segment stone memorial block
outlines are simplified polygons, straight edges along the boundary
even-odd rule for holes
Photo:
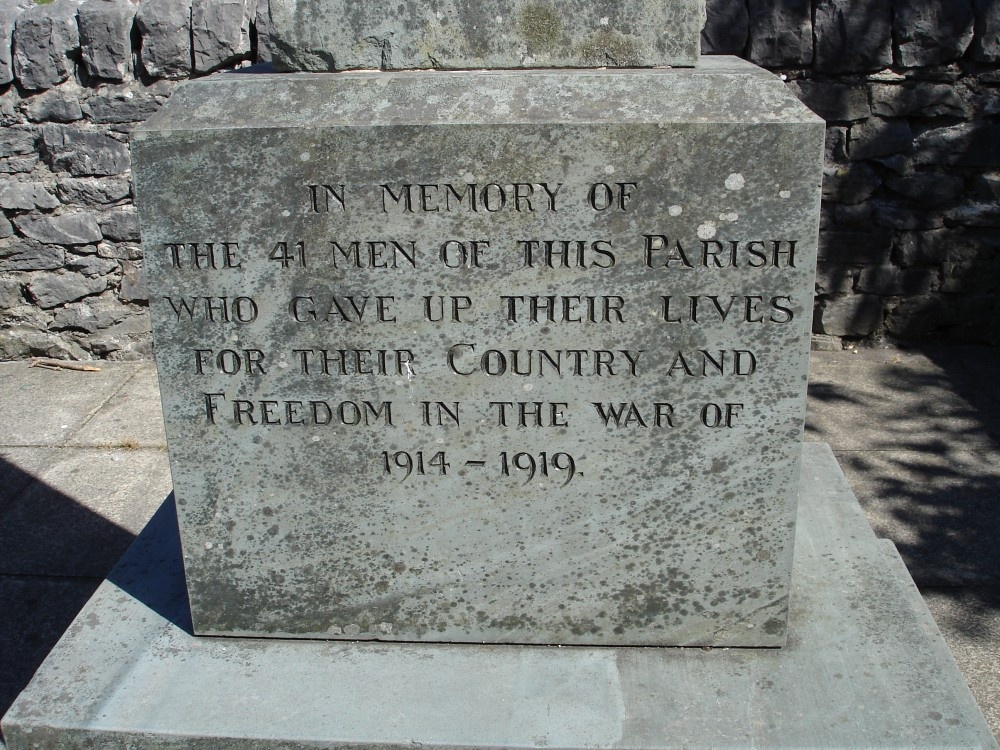
[[[465,68],[612,67],[695,66],[700,53],[700,33],[705,21],[704,0],[576,0],[554,4],[532,0],[443,0],[433,3],[361,3],[344,0],[273,0],[270,4],[274,66],[279,70],[331,71],[352,69]]]
[[[823,127],[774,77],[739,60],[715,57],[692,69],[222,75],[181,85],[165,107],[134,132],[133,147],[157,358],[193,622],[196,634],[498,643],[780,646],[785,638],[816,254]]]

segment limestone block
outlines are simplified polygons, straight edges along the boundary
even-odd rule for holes
[[[817,307],[814,321],[816,333],[839,336],[868,336],[882,324],[883,308],[880,297],[870,294],[856,294],[824,300]]]
[[[60,205],[59,200],[49,192],[43,183],[33,182],[21,182],[10,180],[0,181],[0,208],[12,210],[22,210],[26,211],[38,209],[48,210]]]
[[[104,87],[95,94],[87,98],[83,105],[83,111],[92,122],[99,124],[116,124],[140,122],[146,119],[162,105],[161,99],[145,91],[136,91],[134,87],[122,86],[118,87]]]
[[[861,264],[883,265],[888,263],[892,249],[892,233],[887,231],[870,231],[864,232],[827,230],[820,233],[819,260],[846,265]]]
[[[23,285],[16,279],[4,278],[0,278],[0,309],[6,309],[23,304]]]
[[[81,330],[91,333],[107,328],[119,322],[130,315],[131,310],[116,299],[112,293],[107,293],[97,296],[89,297],[78,302],[71,302],[60,308],[54,313],[53,328],[69,328]]]
[[[192,6],[192,43],[194,67],[196,72],[209,72],[232,64],[250,55],[250,24],[254,17],[248,0],[194,0]]]
[[[89,296],[101,293],[107,289],[108,283],[104,277],[91,278],[76,273],[59,272],[55,273],[38,275],[27,285],[28,293],[37,305],[43,309],[48,309]]]
[[[975,19],[975,30],[973,39],[969,49],[970,56],[977,61],[990,62],[1000,60],[1000,5],[993,0],[973,0]]]
[[[930,207],[938,206],[950,202],[960,195],[964,187],[964,179],[958,175],[934,173],[918,173],[910,175],[894,177],[887,180],[887,184],[890,189],[921,206]]]
[[[873,0],[860,4],[852,0],[817,0],[814,15],[816,45],[814,62],[815,70],[826,73],[840,73],[874,71],[887,67],[892,61],[891,35],[892,31],[891,4],[889,0]]]
[[[104,276],[120,269],[119,263],[115,260],[101,257],[95,254],[90,255],[68,255],[65,267],[68,270],[77,272],[89,277]]]
[[[858,277],[856,287],[858,291],[885,296],[927,294],[931,288],[934,275],[926,269],[901,269],[890,266],[880,266],[862,269]]]
[[[0,272],[23,271],[36,271],[57,269],[63,267],[65,259],[65,251],[63,247],[43,244],[33,240],[16,237],[10,237],[0,241]]]
[[[17,16],[27,9],[33,7],[33,3],[28,0],[1,0],[0,5],[0,85],[10,83],[14,78],[14,71],[12,53],[13,33]]]
[[[105,239],[118,242],[140,241],[140,236],[138,215],[133,207],[124,207],[102,215],[99,220],[101,230]]]
[[[62,125],[53,124],[44,126],[42,130],[43,156],[50,168],[55,171],[65,171],[74,176],[105,176],[122,174],[130,168],[130,157],[127,145],[103,133]]]
[[[0,128],[0,157],[7,157],[17,155],[30,154],[34,152],[37,138],[36,131],[31,127],[15,127]]]
[[[75,55],[79,49],[80,41],[76,15],[81,0],[57,0],[51,4],[34,6],[21,13],[17,18],[13,36],[14,68],[16,78],[25,89],[32,90],[48,89],[67,79],[73,72]]]
[[[359,3],[348,0],[270,0],[274,69],[279,70],[314,70],[441,68],[609,67],[694,66],[698,61],[701,30],[705,23],[705,0],[577,0],[555,6],[524,0],[443,0],[434,4]]]
[[[75,245],[93,243],[102,239],[100,227],[95,217],[91,213],[77,212],[68,212],[63,214],[51,215],[25,214],[16,217],[13,222],[20,232],[31,239],[48,244]]]
[[[742,55],[747,42],[749,31],[749,20],[747,6],[742,0],[706,0],[706,22],[701,34],[701,54],[727,54]]]
[[[913,133],[908,122],[904,120],[884,120],[873,118],[851,127],[848,153],[851,160],[873,159],[913,150]]]
[[[896,117],[907,117],[911,116],[928,117],[948,116],[953,117],[964,117],[967,113],[967,108],[953,85],[920,82],[916,84],[899,85],[883,84],[872,84],[871,89],[871,100],[874,113],[881,116]]]
[[[131,32],[136,13],[136,5],[130,0],[86,0],[78,10],[81,51],[81,61],[87,73],[93,78],[122,81],[132,74],[132,55]]]
[[[258,0],[254,22],[257,38],[257,54],[254,62],[259,63],[270,62],[272,57],[271,50],[272,45],[271,40],[271,30],[269,0]]]
[[[846,204],[857,204],[868,200],[882,184],[882,180],[873,168],[865,164],[838,165],[824,168],[823,199]]]
[[[912,67],[940,64],[957,59],[962,56],[972,40],[974,19],[972,0],[894,0],[893,19],[897,63],[903,66]]]
[[[823,127],[778,78],[738,59],[714,56],[689,69],[574,70],[223,75],[187,83],[131,135],[150,301],[190,586],[195,632],[311,638],[584,644],[782,644],[790,515],[785,504],[800,440],[813,291]],[[263,367],[226,375],[217,364],[233,333]],[[234,400],[265,404],[267,423],[234,422]],[[333,304],[365,304],[356,290],[378,290],[360,317],[341,322]],[[740,430],[719,429],[718,402],[747,415]],[[702,360],[721,351],[748,376],[723,375]],[[421,403],[446,403],[460,419],[421,417]],[[319,351],[336,338],[346,357],[345,371]],[[367,360],[391,350],[387,366],[376,377]],[[363,427],[347,402],[372,405]],[[583,311],[588,299],[624,312]],[[223,322],[219,297],[240,308]],[[618,362],[610,371],[593,363],[612,354]],[[667,408],[677,415],[676,432],[665,424]],[[699,360],[686,369],[684,347]],[[381,247],[402,252],[390,262]],[[706,305],[691,313],[692,296]]]
[[[125,199],[131,194],[131,184],[128,179],[116,177],[101,178],[91,177],[81,177],[79,178],[65,178],[58,181],[56,187],[57,195],[63,203],[77,204],[88,206],[98,206],[116,203]]]
[[[82,90],[76,87],[66,92],[62,86],[30,97],[26,101],[25,113],[29,121],[36,122],[50,122],[67,123],[77,121],[83,118],[83,113],[80,103]]]
[[[791,81],[789,85],[809,108],[825,120],[839,122],[847,122],[865,119],[872,115],[866,90],[861,86],[828,81],[805,80]]]
[[[878,225],[899,230],[932,229],[944,226],[944,214],[940,211],[934,211],[914,205],[909,202],[887,197],[881,197],[872,201],[873,215],[873,221]]]
[[[123,273],[120,284],[119,297],[123,302],[148,302],[148,292],[144,264],[140,261],[122,261],[121,265]]]
[[[191,0],[179,0],[168,2],[160,0],[140,0],[135,20],[141,36],[140,61],[147,74],[154,78],[186,78],[191,71]]]
[[[1000,166],[1000,125],[989,122],[969,122],[947,127],[927,130],[914,137],[913,162],[919,165],[945,165],[983,168]]]
[[[811,64],[813,56],[812,0],[784,0],[780,3],[773,0],[749,0],[749,58],[757,64],[770,67],[799,66]]]

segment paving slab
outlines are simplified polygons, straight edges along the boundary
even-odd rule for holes
[[[905,450],[942,451],[945,445],[956,441],[967,450],[1000,448],[988,428],[990,414],[955,391],[954,376],[924,354],[887,350],[855,355],[813,351],[811,358],[809,401],[806,422],[807,439],[828,442],[834,450]]]
[[[15,576],[0,576],[0,600],[3,604],[3,615],[0,619],[0,716],[4,713],[22,690],[79,611],[90,598],[100,583],[100,579],[61,579]]]
[[[1000,587],[979,587],[975,588],[923,589],[922,594],[936,622],[944,633],[949,646],[995,735],[1000,727]]]
[[[0,517],[0,574],[104,577],[171,490],[166,451],[154,449],[125,450],[71,449],[67,448],[8,505]]]
[[[166,443],[156,369],[154,363],[144,363],[121,387],[68,441],[68,445],[85,446],[128,447],[151,447],[166,448]]]
[[[56,744],[67,750],[113,743],[134,748],[278,748],[359,747],[410,748],[421,745],[455,748],[602,747],[656,748],[741,747],[998,747],[920,597],[891,547],[876,540],[827,447],[810,443],[804,452],[789,643],[784,649],[573,648],[455,644],[394,644],[194,637],[189,634],[176,526],[169,502],[80,615],[2,722],[9,750]]]
[[[1000,451],[965,451],[949,447],[937,451],[840,451],[836,454],[877,535],[894,540],[915,581],[920,585],[955,585],[994,582],[1000,584],[1000,547],[995,543],[1000,536]]]
[[[21,494],[24,489],[34,482],[38,475],[57,460],[60,454],[58,448],[14,447],[0,447],[0,514]]]
[[[39,367],[29,368],[27,361],[0,363],[0,424],[5,425],[0,440],[5,445],[57,445],[71,438],[104,403],[130,378],[140,369],[140,365],[133,363],[99,363],[100,372],[86,372],[67,370],[53,370]]]

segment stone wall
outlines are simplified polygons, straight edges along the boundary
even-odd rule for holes
[[[739,54],[782,75],[805,102],[829,122],[815,328],[819,345],[840,346],[841,340],[917,339],[934,336],[994,344],[1000,341],[1000,205],[1000,2],[976,0],[708,0],[709,20],[703,38],[704,52]],[[0,0],[0,356],[0,360],[38,355],[69,358],[149,356],[150,344],[141,244],[132,198],[128,137],[130,130],[164,103],[179,80],[267,59],[267,0],[58,0],[46,6],[23,0]]]

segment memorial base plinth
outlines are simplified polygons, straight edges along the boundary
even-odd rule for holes
[[[186,602],[175,527],[169,504],[157,515],[79,616],[4,718],[2,728],[9,750],[36,748],[342,748],[438,746],[444,748],[712,748],[998,747],[920,596],[890,542],[876,540],[827,445],[805,445],[788,644],[781,650],[540,647],[287,641],[192,637],[186,630]]]

